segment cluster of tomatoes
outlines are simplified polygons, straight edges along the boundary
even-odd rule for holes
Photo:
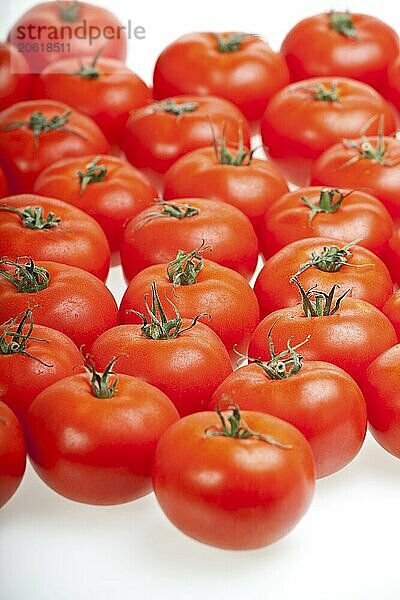
[[[41,4],[28,11],[11,30],[8,42],[0,47],[0,506],[14,494],[25,470],[26,448],[33,466],[43,481],[63,496],[80,502],[111,505],[134,500],[154,490],[163,511],[179,529],[202,542],[229,549],[255,548],[274,542],[292,529],[311,504],[316,478],[327,476],[346,466],[363,446],[367,423],[381,446],[400,458],[400,291],[400,226],[400,142],[395,136],[400,105],[400,66],[398,37],[391,27],[372,17],[334,11],[305,19],[289,32],[277,54],[259,36],[242,33],[199,33],[186,35],[168,46],[156,60],[153,90],[125,65],[126,38],[112,41],[72,39],[68,52],[48,52],[46,42],[24,56],[16,47],[20,29],[42,21],[58,27],[83,22],[119,25],[109,12],[79,1]],[[120,257],[127,285],[120,307],[105,283],[109,273],[111,252]],[[257,157],[249,139],[259,126],[269,158]],[[251,286],[260,252],[265,261]]]

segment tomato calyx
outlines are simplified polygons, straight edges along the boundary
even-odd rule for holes
[[[222,165],[241,166],[248,166],[251,164],[256,148],[250,151],[243,145],[243,131],[241,126],[239,129],[239,143],[235,154],[227,148],[225,140],[225,126],[219,141],[217,140],[213,126],[211,125],[213,140],[213,146],[216,159],[218,163]]]
[[[0,337],[0,355],[20,354],[26,356],[35,360],[46,367],[52,367],[52,365],[45,362],[26,351],[27,343],[32,340],[48,343],[48,339],[33,337],[32,334],[34,325],[33,314],[33,310],[36,306],[32,308],[28,308],[25,312],[18,313],[15,317],[8,320],[0,326],[3,331]],[[28,324],[28,330],[24,333],[25,324]]]
[[[146,216],[135,228],[139,228],[156,219],[163,218],[171,218],[182,219],[194,217],[200,213],[201,210],[189,204],[180,204],[165,202],[161,202],[157,201],[155,207],[160,210],[155,210]]]
[[[0,268],[0,275],[4,277],[14,285],[19,293],[35,293],[46,289],[50,283],[50,273],[42,267],[36,266],[32,258],[28,257],[28,261],[22,264],[18,261],[23,257],[18,257],[15,262],[2,257],[0,260],[0,265],[15,266],[15,275],[11,274],[7,270]]]
[[[81,20],[81,13],[82,7],[77,0],[72,0],[72,2],[63,2],[59,1],[58,4],[59,17],[61,21],[73,23]]]
[[[106,367],[102,374],[96,370],[94,362],[90,354],[87,354],[84,358],[84,367],[91,377],[90,382],[93,394],[97,398],[104,399],[108,399],[113,397],[117,391],[118,377],[114,371],[112,370],[115,363],[118,359],[118,357],[113,357],[110,363]]]
[[[340,102],[340,96],[338,92],[337,86],[337,82],[332,82],[331,86],[330,88],[322,84],[318,84],[315,89],[309,91],[311,96],[313,100],[321,102],[328,102],[332,103],[336,102]]]
[[[80,59],[80,66],[79,70],[72,72],[72,74],[87,79],[98,79],[101,75],[100,71],[97,68],[97,63],[104,48],[100,48],[96,53],[93,59],[91,64],[85,66]]]
[[[37,206],[28,206],[22,209],[2,204],[0,207],[0,211],[7,211],[16,214],[21,218],[23,226],[29,229],[38,230],[50,230],[54,228],[60,227],[61,218],[56,216],[53,212],[49,212],[45,219],[44,214],[43,207]]]
[[[263,441],[279,448],[288,450],[292,449],[292,445],[283,444],[277,440],[270,436],[264,435],[249,429],[247,425],[243,422],[239,407],[236,405],[230,405],[225,409],[230,412],[226,418],[220,408],[216,406],[216,411],[221,423],[221,427],[217,427],[216,425],[212,425],[205,430],[206,437],[224,437],[243,440],[248,439],[254,439]]]
[[[342,301],[350,291],[350,288],[348,289],[335,300],[335,296],[336,290],[340,288],[339,284],[334,284],[328,293],[316,289],[316,285],[312,287],[306,292],[296,277],[292,277],[291,281],[295,282],[299,290],[302,302],[302,306],[305,317],[321,317],[334,315],[339,309]],[[315,300],[311,300],[313,296]]]
[[[321,271],[328,272],[337,272],[344,266],[348,266],[352,267],[359,266],[368,266],[366,265],[355,265],[348,262],[348,260],[352,255],[350,249],[359,242],[363,238],[359,238],[339,248],[336,246],[325,246],[319,255],[314,250],[311,254],[311,258],[305,263],[301,265],[299,269],[291,278],[292,280],[309,268],[314,267]]]
[[[312,203],[310,199],[305,196],[301,196],[300,200],[310,209],[309,222],[311,224],[316,214],[321,213],[334,214],[339,210],[343,201],[353,190],[345,194],[336,188],[323,188],[320,193],[320,196],[317,204]],[[335,196],[339,197],[335,200]]]
[[[349,11],[341,12],[333,11],[333,10],[329,12],[329,24],[332,29],[336,32],[342,35],[351,39],[357,39],[357,30],[353,22],[352,17]]]
[[[182,117],[186,113],[190,113],[196,111],[199,107],[198,103],[194,102],[185,102],[178,104],[170,99],[157,103],[156,105],[160,110],[178,117]]]
[[[104,181],[107,174],[107,169],[106,165],[100,165],[98,164],[102,157],[97,156],[90,162],[85,166],[86,171],[77,170],[77,174],[80,180],[81,185],[80,190],[80,195],[82,196],[86,189],[87,185]]]
[[[62,131],[71,133],[80,137],[84,137],[81,134],[65,126],[69,123],[69,118],[73,111],[72,110],[68,110],[59,115],[56,115],[49,119],[39,111],[34,111],[28,121],[15,121],[7,124],[3,129],[3,131],[11,131],[25,127],[33,131],[33,135],[35,148],[38,149],[39,145],[40,135],[52,131]]]
[[[139,316],[143,323],[141,331],[145,338],[155,340],[167,340],[174,339],[184,332],[189,330],[196,325],[197,321],[202,317],[206,316],[211,319],[209,313],[202,313],[196,316],[188,327],[182,328],[182,319],[177,308],[169,298],[165,294],[165,298],[172,307],[175,314],[175,318],[169,320],[166,315],[160,300],[157,290],[155,282],[151,282],[152,299],[151,308],[148,303],[148,294],[145,295],[144,300],[149,319],[142,313],[133,309],[128,309],[127,312],[133,312]]]
[[[248,36],[246,35],[248,34],[235,32],[228,37],[223,37],[215,33],[217,42],[217,48],[218,52],[226,54],[227,53],[231,53],[236,52],[240,50],[244,38]]]
[[[187,253],[179,249],[175,259],[168,264],[167,269],[167,275],[170,282],[173,286],[182,285],[192,285],[196,283],[199,272],[203,269],[204,263],[202,253],[207,250],[212,251],[212,246],[206,245],[204,239],[200,247],[188,253]]]
[[[358,142],[354,140],[348,139],[343,140],[343,144],[349,148],[356,150],[356,155],[352,157],[338,168],[343,169],[348,167],[362,159],[365,159],[374,161],[385,167],[393,167],[400,163],[400,156],[397,157],[391,160],[387,160],[387,144],[384,140],[383,128],[380,124],[380,131],[377,137],[377,141],[375,146],[367,136],[362,136],[361,141]]]

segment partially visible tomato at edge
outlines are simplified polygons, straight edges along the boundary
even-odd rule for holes
[[[8,406],[0,401],[0,508],[14,495],[24,475],[26,463],[26,452],[24,438],[21,426],[17,418]]]

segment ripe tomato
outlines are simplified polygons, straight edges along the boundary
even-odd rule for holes
[[[365,191],[372,194],[382,202],[393,217],[400,217],[400,171],[399,167],[400,153],[400,141],[392,137],[380,135],[360,138],[356,140],[346,140],[332,146],[322,153],[313,166],[311,177],[311,184],[320,185],[336,186],[346,188],[361,188]]]
[[[268,44],[257,35],[238,33],[202,33],[186,34],[165,48],[157,60],[154,71],[154,96],[159,99],[182,94],[207,95],[219,96],[236,104],[249,119],[256,119],[260,118],[271,96],[289,82],[289,75],[284,61],[280,55],[272,51]]]
[[[396,127],[394,111],[384,98],[370,86],[354,80],[344,78],[320,77],[294,83],[284,88],[274,96],[268,105],[261,123],[263,143],[267,146],[270,156],[276,160],[286,176],[295,183],[304,185],[308,180],[312,164],[323,151],[344,138],[356,138],[363,134],[374,134],[378,133],[381,122],[385,133],[392,133]]]
[[[59,200],[30,194],[25,194],[17,196],[10,196],[3,199],[0,204],[0,256],[9,255],[22,256],[28,253],[34,260],[49,260],[79,267],[95,275],[104,281],[107,277],[110,265],[110,251],[106,237],[98,223],[91,217],[79,209]]]
[[[386,77],[386,85],[383,92],[386,97],[395,105],[398,110],[400,110],[400,56],[397,56],[395,61],[390,64],[387,70]]]
[[[73,156],[80,156],[85,154],[106,152],[108,145],[104,135],[98,127],[90,118],[75,111],[65,104],[51,100],[34,100],[15,104],[0,113],[0,162],[7,177],[11,192],[16,193],[32,191],[34,182],[40,171],[56,160]]]
[[[25,52],[24,56],[28,62],[32,72],[39,73],[46,65],[64,57],[85,55],[89,52],[96,52],[102,50],[103,56],[112,57],[122,60],[126,59],[127,44],[126,27],[123,27],[113,14],[103,8],[83,2],[66,0],[62,2],[43,2],[34,6],[24,13],[13,26],[8,36],[8,40],[16,46],[22,41],[37,43],[37,51]],[[58,43],[58,51],[52,51],[54,43]]]
[[[388,241],[393,233],[393,222],[390,215],[381,202],[374,197],[359,190],[343,190],[313,186],[298,189],[283,195],[272,204],[263,217],[259,230],[259,237],[260,247],[265,257],[268,258],[290,243],[301,239],[315,237],[335,238],[344,242],[355,239],[359,239],[359,245],[367,248],[379,256],[383,257]]]
[[[347,244],[333,239],[316,237],[297,241],[287,245],[266,261],[255,282],[254,290],[258,298],[261,315],[265,315],[282,307],[296,305],[299,300],[298,290],[291,278],[297,274],[304,289],[308,290],[313,287],[327,294],[334,284],[338,285],[344,290],[350,288],[352,297],[362,299],[381,308],[393,291],[393,284],[388,269],[379,258],[367,249],[357,245]]]
[[[88,364],[89,374],[80,374],[62,379],[41,392],[34,401],[28,413],[27,439],[28,449],[33,466],[45,483],[60,494],[72,500],[91,504],[104,505],[126,503],[151,492],[151,474],[155,450],[159,438],[166,429],[180,418],[171,401],[159,390],[138,378],[113,373],[111,369],[117,359],[114,358],[102,374],[97,372],[93,364]]]
[[[125,161],[117,157],[104,155],[89,155],[83,157],[64,159],[51,164],[41,172],[34,185],[35,192],[41,195],[58,198],[75,206],[86,212],[96,219],[104,231],[112,250],[117,249],[121,242],[123,227],[126,221],[148,207],[157,196],[157,191],[145,175]]]
[[[314,488],[314,466],[311,448],[305,438],[295,427],[273,416],[247,410],[241,414],[236,406],[232,411],[217,414],[213,412],[202,412],[188,416],[171,426],[162,436],[157,447],[153,471],[153,486],[159,504],[170,521],[184,533],[204,543],[223,548],[239,550],[256,548],[271,544],[289,532],[306,512],[312,499]]]
[[[6,43],[0,43],[0,111],[17,102],[19,102],[28,98],[33,82],[33,78],[30,73],[28,65],[22,53],[18,52],[14,46]]]
[[[3,171],[0,166],[0,198],[7,196],[8,192],[8,185]]]
[[[117,143],[128,118],[130,110],[143,106],[151,99],[150,91],[146,84],[122,62],[112,58],[104,58],[94,53],[90,55],[67,58],[51,63],[40,74],[38,84],[38,96],[60,101],[67,98],[70,106],[84,114],[90,116],[97,124],[111,143]]]
[[[259,311],[256,296],[246,280],[239,273],[208,260],[203,260],[202,254],[207,247],[186,253],[180,250],[174,261],[147,267],[139,273],[131,280],[120,305],[120,322],[125,323],[140,323],[139,316],[130,310],[144,311],[143,299],[148,289],[148,281],[154,281],[160,294],[172,298],[181,316],[188,319],[194,319],[199,313],[208,313],[202,319],[221,339],[232,358],[237,357],[232,350],[235,346],[242,352],[246,350],[251,335],[259,321]],[[174,319],[174,309],[170,306],[165,306],[165,313],[169,319]]]
[[[397,226],[392,237],[390,239],[388,245],[386,249],[385,261],[391,274],[392,278],[394,282],[400,285],[400,226]]]
[[[67,335],[79,347],[83,344],[89,346],[104,331],[116,325],[118,321],[118,308],[112,295],[103,282],[93,275],[79,268],[49,261],[39,261],[35,263],[29,258],[24,262],[21,258],[14,262],[2,258],[0,262],[0,323],[14,317],[16,313],[25,311],[28,306],[39,305],[34,317],[38,324],[56,329]]]
[[[363,385],[363,389],[367,407],[369,426],[371,432],[380,445],[395,456],[400,457],[400,343],[384,352],[373,361],[367,369]]]
[[[301,21],[290,30],[283,42],[281,52],[285,58],[293,81],[300,80],[316,76],[340,76],[358,79],[375,87],[381,89],[387,66],[397,57],[399,45],[397,33],[390,26],[373,16],[346,12],[331,11],[309,17]]]
[[[198,322],[198,314],[193,321],[181,318],[175,306],[173,319],[168,320],[161,304],[154,281],[150,284],[152,289],[151,312],[145,298],[147,315],[141,314],[143,325],[129,324],[121,325],[105,332],[93,343],[92,350],[94,360],[104,369],[113,356],[119,356],[118,371],[144,379],[167,394],[175,405],[181,416],[204,409],[210,400],[213,393],[218,386],[232,370],[230,359],[227,350],[218,336],[205,324]]]
[[[386,315],[393,325],[396,331],[399,341],[400,339],[400,290],[398,290],[390,296],[382,308],[382,312]]]
[[[178,96],[132,111],[121,139],[121,147],[130,162],[139,168],[150,168],[156,171],[163,173],[181,156],[194,149],[211,145],[213,141],[213,135],[219,137],[224,133],[227,143],[238,143],[242,132],[245,145],[249,147],[250,141],[249,126],[244,116],[237,107],[224,99],[210,96]]]
[[[16,417],[8,406],[0,401],[0,508],[11,498],[17,489],[24,475],[26,463],[26,455],[25,444],[22,429],[20,424]]]
[[[303,303],[292,307],[282,308],[266,316],[257,327],[249,343],[249,356],[267,360],[269,356],[266,342],[270,329],[274,325],[271,336],[276,348],[284,347],[288,340],[292,335],[291,344],[296,345],[310,336],[309,342],[302,347],[302,354],[305,360],[310,361],[319,360],[335,364],[344,370],[359,383],[364,376],[367,366],[382,352],[397,343],[397,337],[394,329],[388,318],[377,308],[365,301],[350,297],[343,298],[347,292],[342,293],[342,297],[334,300],[335,286],[327,294],[312,290],[302,292]]]
[[[165,175],[164,180],[164,198],[168,200],[183,197],[201,197],[226,202],[240,209],[250,220],[257,231],[261,221],[262,217],[273,201],[283,194],[288,191],[287,183],[272,161],[255,158],[241,145],[237,148],[226,146],[223,137],[218,144],[216,141],[214,147],[197,149],[183,156],[175,162]]]
[[[25,312],[10,319],[0,326],[0,400],[9,405],[21,423],[25,425],[27,412],[32,402],[38,393],[56,381],[73,374],[74,368],[83,364],[82,356],[73,342],[64,334],[52,328],[34,324],[32,309],[28,308]]]
[[[130,281],[134,275],[150,265],[169,262],[175,258],[178,250],[182,248],[193,248],[199,246],[204,240],[214,248],[209,260],[211,260],[236,271],[248,279],[252,277],[257,263],[258,253],[258,241],[252,225],[244,214],[238,209],[223,202],[194,198],[186,198],[175,201],[161,202],[142,212],[128,222],[125,228],[121,249],[121,261],[125,276]]]

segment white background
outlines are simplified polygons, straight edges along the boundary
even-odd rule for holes
[[[20,489],[0,513],[0,599],[5,600],[129,600],[238,599],[253,598],[265,600],[400,600],[399,542],[400,538],[400,462],[381,449],[368,435],[363,449],[353,463],[339,473],[318,482],[314,501],[308,513],[291,534],[271,547],[250,552],[228,552],[207,547],[187,538],[173,527],[160,511],[153,495],[120,507],[91,507],[68,501],[46,488],[29,466]],[[333,7],[315,0],[269,2],[265,0],[239,3],[232,0],[203,0],[130,2],[120,0],[110,3],[98,0],[97,4],[105,6],[117,14],[124,25],[129,17],[134,25],[143,25],[148,33],[144,41],[131,40],[128,64],[149,83],[156,56],[166,44],[183,33],[196,30],[235,30],[261,33],[277,50],[286,32],[301,18]],[[377,2],[353,0],[333,8],[364,12],[378,16],[400,31],[400,10],[390,1]],[[25,0],[1,0],[0,39],[4,39],[9,27],[31,3]],[[113,267],[109,282],[118,299],[124,289],[119,267]]]

